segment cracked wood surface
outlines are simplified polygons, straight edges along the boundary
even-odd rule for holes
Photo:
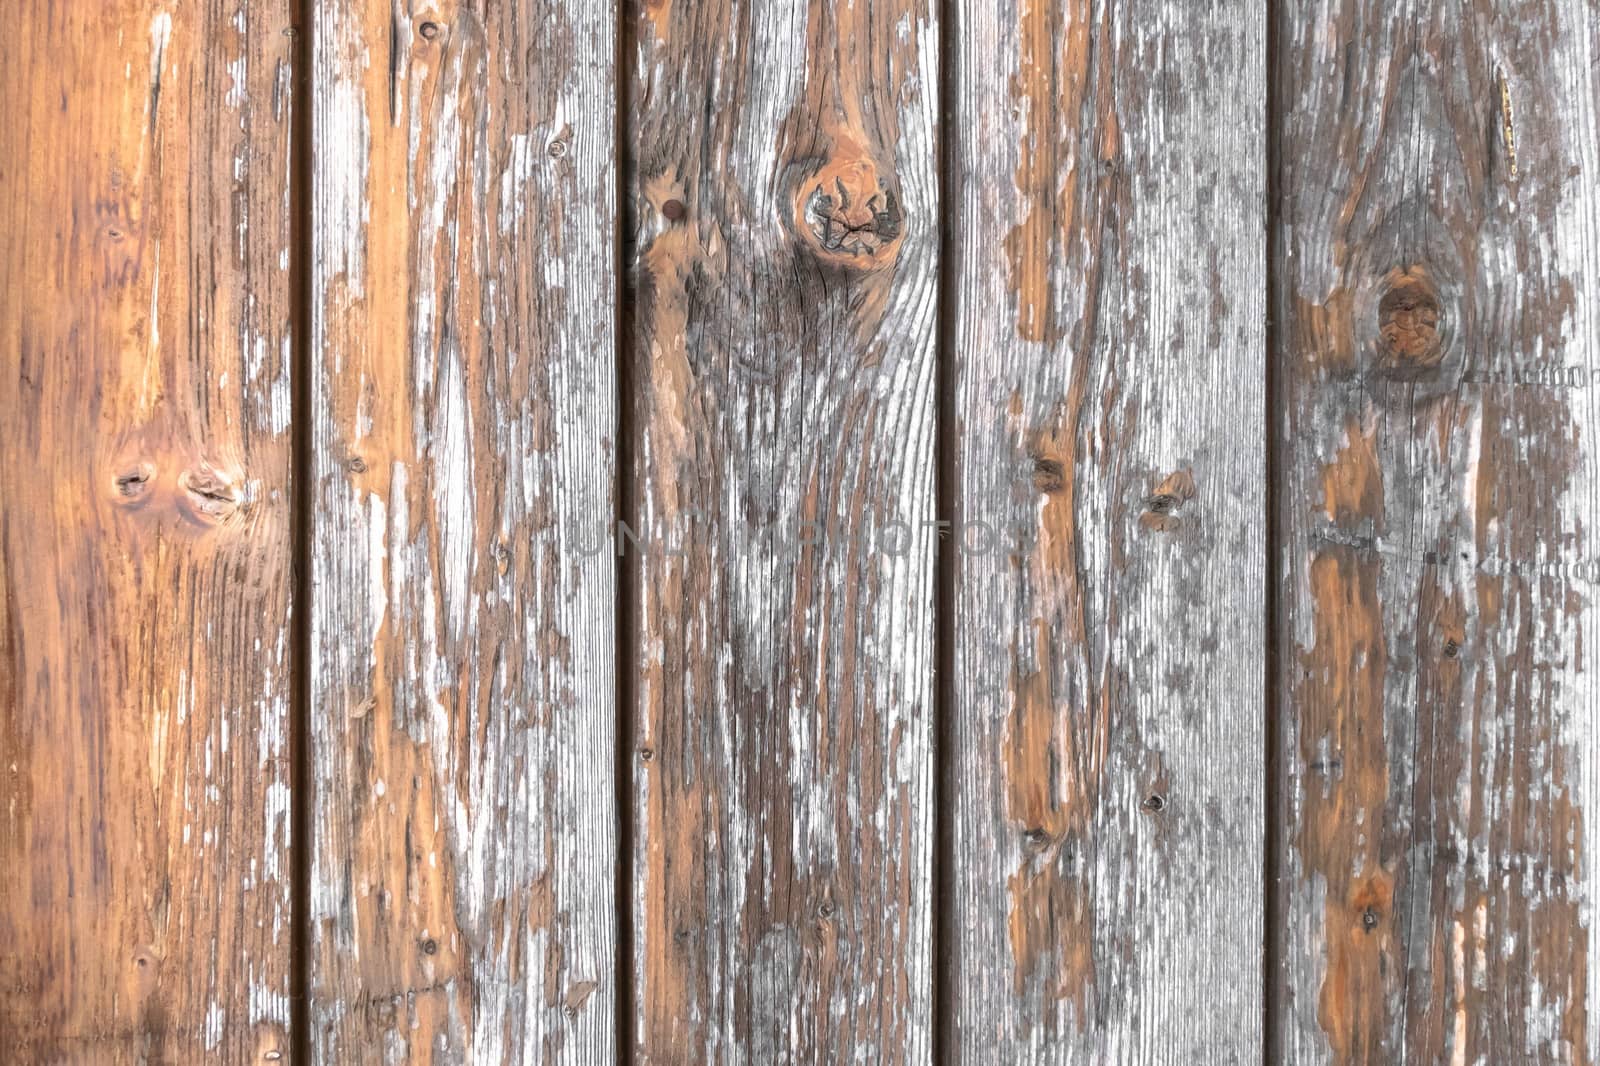
[[[290,484],[289,162],[293,49],[286,3],[268,0],[239,9],[138,0],[56,5],[29,1],[8,9],[8,57],[0,67],[0,264],[0,701],[0,1060],[11,1063],[259,1062],[287,1054],[290,1017]]]
[[[952,1055],[956,1063],[1253,1063],[1260,1060],[1264,741],[1264,393],[1264,38],[1257,11],[1245,5],[957,0],[952,91],[953,419],[940,430],[956,434],[953,628],[947,798],[941,809],[953,812],[950,896]]]
[[[529,0],[494,4],[320,0],[313,7],[314,272],[312,298],[312,459],[310,1044],[316,1062],[602,1063],[615,1059],[614,561],[594,531],[612,511],[614,471],[614,13],[608,5]]]
[[[1593,302],[1600,283],[1600,158],[1595,65],[1600,29],[1588,4],[1550,0],[1481,0],[1455,5],[1289,1],[1279,11],[1279,143],[1282,226],[1275,262],[1282,402],[1273,421],[1280,461],[1277,701],[1282,709],[1281,847],[1273,859],[1283,898],[1272,981],[1282,1002],[1284,1063],[1591,1063],[1595,1058],[1592,874],[1584,837],[1597,801],[1596,692],[1586,677],[1596,640],[1596,384],[1600,381]]]
[[[749,7],[729,0],[651,0],[629,8],[630,229],[632,446],[638,498],[626,517],[641,539],[628,555],[640,606],[632,625],[634,687],[632,743],[635,1062],[644,1063],[929,1062],[931,1048],[934,408],[938,204],[936,187],[937,27],[929,0],[778,0]]]

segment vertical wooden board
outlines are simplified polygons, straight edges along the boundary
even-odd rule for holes
[[[936,171],[937,23],[928,0],[787,0],[758,4],[651,0],[633,9],[628,131],[633,151],[631,365],[637,505],[629,519],[640,545],[627,544],[640,601],[632,637],[637,696],[633,710],[636,1050],[639,1063],[927,1062],[930,1056],[934,398],[938,212]]]
[[[590,542],[613,513],[615,408],[614,13],[606,4],[529,0],[491,5],[324,0],[315,6],[313,351],[312,726],[311,1014],[313,1055],[322,1062],[609,1063],[614,1059],[614,557]]]
[[[290,558],[289,141],[293,42],[285,3],[187,5],[149,0],[88,4],[21,3],[8,10],[8,57],[0,67],[0,353],[0,932],[0,1058],[7,1062],[258,1062],[288,1055],[291,883],[289,826]]]
[[[1260,1059],[1264,744],[1264,38],[1256,5],[959,0],[954,52],[953,271],[955,487],[951,776],[952,1059],[964,1063],[1254,1063]]]
[[[1596,643],[1596,392],[1600,376],[1593,298],[1600,283],[1596,57],[1600,36],[1590,5],[1574,0],[1478,0],[1460,5],[1290,2],[1280,8],[1281,220],[1275,270],[1282,392],[1275,424],[1280,452],[1280,704],[1283,709],[1281,924],[1274,931],[1283,1062],[1594,1062],[1592,871],[1583,840],[1596,806],[1596,694],[1588,660]]]

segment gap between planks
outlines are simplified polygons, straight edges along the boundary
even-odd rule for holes
[[[290,147],[290,298],[292,365],[290,502],[293,551],[290,610],[292,679],[290,715],[291,757],[291,825],[290,1050],[294,1066],[309,1066],[311,1059],[309,992],[310,962],[311,800],[310,789],[312,516],[311,495],[312,444],[309,423],[313,358],[311,328],[314,218],[312,208],[313,151],[312,6],[317,0],[290,0],[291,32],[294,36]]]

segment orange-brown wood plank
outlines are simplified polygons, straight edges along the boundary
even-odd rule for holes
[[[631,623],[634,925],[634,1061],[646,1063],[926,1063],[930,1059],[935,335],[939,210],[936,184],[937,30],[928,0],[785,0],[749,5],[723,0],[654,0],[629,6],[630,263],[634,290],[628,339],[636,494],[627,516],[641,543],[628,546],[639,611]]]
[[[1281,227],[1273,260],[1281,389],[1273,423],[1279,454],[1279,705],[1282,715],[1281,846],[1274,857],[1283,903],[1270,975],[1282,1041],[1272,1060],[1295,1063],[1588,1063],[1596,1060],[1594,866],[1589,841],[1600,796],[1596,741],[1600,699],[1592,677],[1596,641],[1600,351],[1595,301],[1600,292],[1599,22],[1582,0],[1478,0],[1459,4],[1289,1],[1279,6],[1278,139]]]
[[[1264,30],[1260,4],[1148,0],[1111,4],[1055,0],[958,0],[952,78],[952,418],[940,431],[955,434],[952,628],[949,782],[940,810],[950,812],[951,1060],[962,1064],[1253,1063],[1260,1061],[1264,747],[1265,440]]]
[[[314,6],[312,384],[311,686],[311,1045],[315,1062],[611,1064],[614,1060],[614,557],[601,537],[613,514],[615,416],[614,11],[608,4],[513,0],[488,5],[420,0],[319,0]]]
[[[286,3],[188,4],[150,0],[56,3],[27,1],[6,9],[7,58],[0,66],[0,550],[0,1060],[8,1063],[287,1062],[290,1015],[290,233],[288,205],[293,40]]]

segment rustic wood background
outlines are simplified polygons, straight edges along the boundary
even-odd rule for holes
[[[1584,832],[1600,815],[1600,599],[1600,71],[1600,8],[1573,0],[15,0],[0,83],[0,1063],[874,1064],[1597,1063],[1596,869]]]

